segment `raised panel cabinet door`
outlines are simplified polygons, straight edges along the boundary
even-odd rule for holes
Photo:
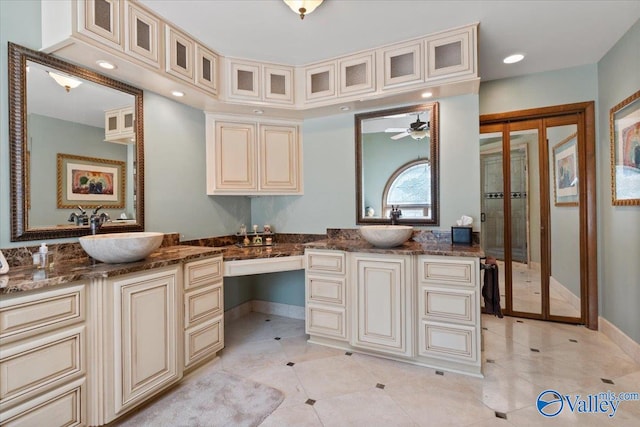
[[[259,167],[260,173],[260,189],[265,191],[284,192],[288,192],[295,193],[300,191],[300,167],[298,135],[298,130],[297,126],[287,126],[261,125],[259,142],[260,148],[260,163]]]
[[[166,51],[166,62],[165,71],[170,74],[192,83],[194,82],[194,65],[195,45],[194,41],[185,34],[168,25],[165,25]]]
[[[319,304],[308,303],[306,307],[306,314],[305,319],[306,333],[312,335],[317,335],[345,341],[348,339],[347,330],[347,318],[345,308]]]
[[[452,31],[450,31],[427,37],[425,41],[426,75],[426,80],[447,79],[455,79],[464,76],[473,77],[477,76],[477,71],[475,53],[475,41],[476,27],[474,26]]]
[[[396,354],[406,354],[411,351],[407,341],[406,297],[406,259],[389,257],[381,258],[375,258],[357,255],[354,259],[355,287],[355,326],[352,346],[363,347]]]
[[[230,84],[231,84],[229,96],[233,98],[254,99],[259,100],[261,96],[260,79],[261,66],[258,64],[242,62],[231,60],[229,63],[229,71],[231,78]]]
[[[336,65],[335,61],[330,63],[315,66],[305,69],[306,81],[305,90],[307,102],[337,97],[335,79]]]
[[[195,327],[187,329],[184,336],[185,342],[185,367],[189,367],[196,362],[216,353],[224,347],[224,327],[223,316],[219,316]]]
[[[218,95],[218,75],[219,59],[218,55],[199,44],[196,44],[196,85],[201,88],[208,91],[214,95]]]
[[[162,27],[159,19],[139,7],[133,1],[126,2],[127,9],[125,15],[125,42],[124,47],[127,54],[156,68],[160,68],[161,61],[160,54],[161,50],[160,45],[161,37],[160,32]]]
[[[146,275],[142,275],[114,281],[114,328],[116,336],[114,340],[115,388],[115,411],[117,415],[121,410],[141,401],[165,386],[178,380],[180,376],[177,359],[178,343],[178,325],[176,300],[178,281],[178,268]]]
[[[362,93],[370,92],[375,90],[374,65],[374,52],[349,57],[339,60],[338,67],[340,74],[339,96],[344,96]]]
[[[344,275],[346,272],[346,256],[345,252],[339,251],[320,251],[306,250],[306,267],[309,272],[327,274],[333,274]]]
[[[82,34],[96,41],[116,49],[122,50],[121,28],[121,4],[120,0],[77,0],[78,12],[78,24],[77,31]]]
[[[294,102],[293,89],[293,68],[289,67],[269,65],[265,65],[263,68],[264,80],[264,97],[265,101],[271,102],[292,104]]]
[[[247,123],[223,122],[218,121],[215,125],[215,190],[258,190],[256,175],[256,125]]]
[[[421,59],[422,43],[419,41],[401,44],[387,48],[381,51],[382,58],[381,63],[382,69],[381,73],[383,78],[383,89],[393,88],[393,87],[422,82],[423,78],[422,61]]]
[[[474,326],[455,325],[426,321],[421,321],[419,333],[419,353],[421,356],[441,358],[447,360],[454,359],[471,363],[478,363],[478,335]]]

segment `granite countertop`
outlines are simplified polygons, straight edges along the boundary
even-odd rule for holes
[[[32,266],[11,268],[8,274],[0,276],[0,295],[32,290],[83,280],[102,277],[110,277],[172,265],[180,263],[214,256],[221,253],[222,248],[181,246],[169,246],[160,248],[145,259],[137,262],[116,264],[97,263],[86,256],[76,261],[67,261],[54,264],[50,269],[38,269]]]
[[[305,244],[306,248],[336,250],[351,252],[361,252],[385,254],[410,255],[434,255],[449,256],[472,257],[484,257],[484,250],[478,245],[474,245],[452,244],[446,241],[432,241],[420,242],[411,240],[404,243],[403,245],[391,248],[381,248],[375,247],[366,241],[361,239],[329,239],[325,240],[316,241]]]

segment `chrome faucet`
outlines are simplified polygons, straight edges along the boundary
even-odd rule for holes
[[[78,206],[79,212],[80,213],[72,212],[68,218],[68,222],[74,222],[78,226],[84,225],[88,225],[89,218],[88,217],[85,210],[80,206]]]
[[[396,206],[392,205],[391,208],[392,208],[390,213],[391,225],[397,225],[398,221],[398,220],[402,215],[402,213],[400,209]]]
[[[95,235],[104,223],[110,221],[110,217],[107,212],[102,212],[98,214],[98,211],[104,206],[100,205],[93,211],[89,220],[89,223],[92,235]]]

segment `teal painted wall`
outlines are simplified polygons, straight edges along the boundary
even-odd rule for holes
[[[299,270],[295,271],[273,273],[255,276],[254,277],[253,297],[257,300],[267,301],[304,307],[305,303],[305,281],[304,270]]]
[[[611,202],[611,194],[609,116],[610,109],[632,94],[640,89],[640,20],[626,34],[598,63],[598,94],[599,106],[597,114],[597,159],[599,192],[598,197],[599,214],[598,225],[598,258],[600,297],[600,314],[637,342],[640,343],[640,248],[640,206],[613,206]]]

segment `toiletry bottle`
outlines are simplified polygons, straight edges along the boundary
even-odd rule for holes
[[[42,243],[39,249],[39,268],[45,269],[49,267],[49,257],[48,248],[46,244],[47,243]]]

